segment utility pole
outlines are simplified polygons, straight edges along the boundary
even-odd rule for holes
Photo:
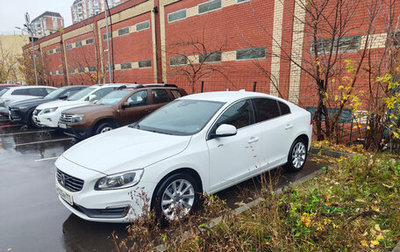
[[[108,10],[108,5],[107,0],[104,0],[105,17],[106,31],[107,48],[108,60],[109,79],[109,83],[112,83],[111,63],[110,48],[109,37],[108,20],[107,12]]]
[[[33,36],[32,23],[30,23],[30,18],[28,12],[26,12],[25,15],[25,19],[26,23],[25,26],[30,34],[31,35],[32,49],[32,53],[34,67],[35,83],[37,87],[38,85],[38,81],[37,72],[35,56],[34,47],[34,40]]]

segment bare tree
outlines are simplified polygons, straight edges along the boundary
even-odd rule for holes
[[[17,56],[13,55],[11,52],[4,49],[1,42],[0,43],[0,83],[7,81],[17,81],[18,79],[18,71],[19,73]]]
[[[183,75],[189,83],[192,93],[195,93],[195,86],[197,82],[215,73],[220,75],[234,86],[236,86],[229,79],[227,72],[227,67],[220,64],[212,64],[217,62],[221,62],[222,52],[226,50],[226,42],[222,43],[216,46],[210,46],[208,41],[204,40],[204,31],[202,37],[198,37],[187,35],[184,39],[180,39],[179,41],[170,43],[167,50],[172,56],[169,60],[170,65],[173,67],[177,75]]]

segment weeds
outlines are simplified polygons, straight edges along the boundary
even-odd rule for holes
[[[318,178],[309,181],[295,188],[287,188],[279,195],[274,192],[277,180],[265,177],[261,179],[262,187],[253,198],[261,197],[261,204],[237,216],[217,196],[207,196],[202,210],[187,219],[172,223],[167,227],[162,228],[150,217],[133,223],[128,230],[129,235],[127,239],[119,243],[121,251],[146,251],[153,250],[155,246],[161,243],[165,244],[169,251],[332,251],[351,251],[389,250],[393,248],[400,238],[400,194],[400,161],[397,156],[384,155],[356,154],[355,156],[332,167]],[[221,218],[219,223],[211,227],[206,224],[210,219],[217,216]]]

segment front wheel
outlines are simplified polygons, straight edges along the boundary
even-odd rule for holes
[[[107,132],[115,128],[116,128],[115,124],[114,124],[110,122],[103,122],[105,123],[101,123],[96,127],[95,132],[95,134],[99,134]]]
[[[184,218],[194,210],[198,207],[200,193],[199,188],[198,182],[191,176],[187,174],[183,173],[178,173],[172,175],[162,182],[155,194],[154,206],[156,211],[157,216],[162,218],[163,220],[170,221],[178,220]]]
[[[297,138],[294,142],[291,147],[290,152],[289,150],[288,162],[283,166],[286,170],[294,172],[299,171],[303,168],[306,162],[307,156],[307,145],[303,139]]]

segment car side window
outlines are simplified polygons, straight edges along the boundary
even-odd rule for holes
[[[96,91],[91,94],[96,96],[96,100],[99,100],[100,99],[115,89],[116,88],[110,87],[106,87],[108,88],[101,88],[101,89]]]
[[[46,95],[56,90],[57,89],[50,88],[46,88],[45,90],[45,94],[43,95]]]
[[[170,102],[170,97],[168,95],[167,91],[164,89],[153,89],[151,92],[153,100],[153,103],[156,104],[165,103]]]
[[[215,130],[222,124],[229,124],[234,126],[238,129],[252,124],[254,123],[254,113],[252,104],[250,100],[244,100],[236,103],[229,107],[219,118],[216,123],[214,127],[214,131]]]
[[[172,96],[173,94],[174,99],[176,99],[183,96],[182,95],[178,90],[171,90]]]
[[[11,94],[12,95],[30,95],[29,92],[29,90],[27,89],[16,89],[18,90],[14,90]]]
[[[148,97],[147,90],[143,90],[135,93],[127,99],[127,102],[129,102],[131,108],[132,107],[148,105]]]
[[[281,115],[291,114],[290,109],[288,105],[283,103],[283,102],[278,101],[279,106],[281,113]]]
[[[260,122],[278,117],[280,116],[280,113],[277,101],[273,99],[263,98],[255,98],[254,101],[257,117],[257,122]]]

